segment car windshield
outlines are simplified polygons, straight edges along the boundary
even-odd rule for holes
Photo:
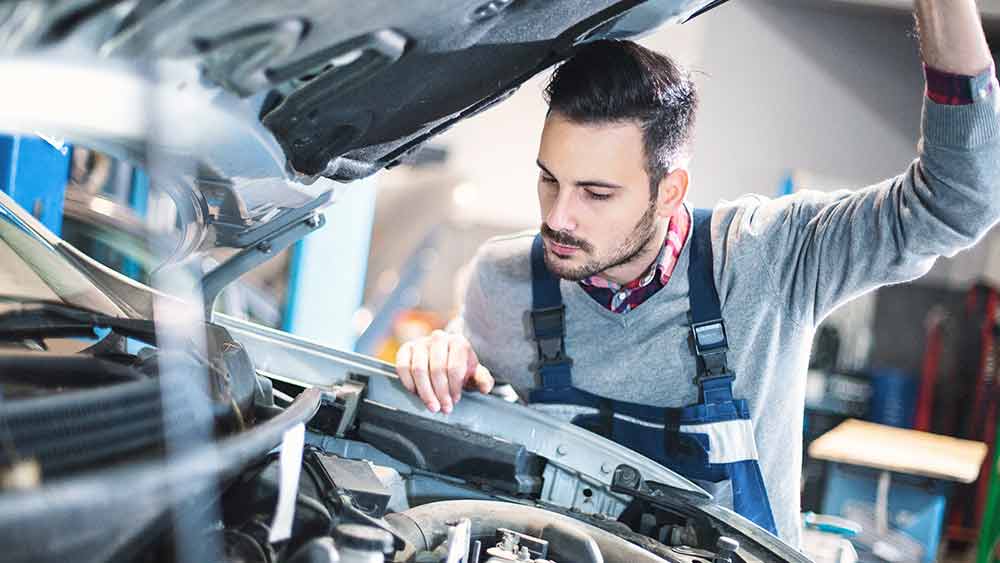
[[[6,300],[40,300],[57,301],[73,306],[85,308],[109,315],[121,316],[122,312],[90,279],[77,269],[71,261],[33,232],[7,208],[0,204],[0,265],[0,296]]]

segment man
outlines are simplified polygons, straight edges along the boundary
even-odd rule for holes
[[[627,42],[602,42],[584,46],[555,72],[547,91],[550,107],[538,151],[538,192],[542,215],[541,232],[491,240],[477,254],[466,297],[461,335],[441,332],[401,347],[396,361],[401,381],[434,411],[450,412],[465,387],[490,392],[493,372],[514,385],[535,405],[569,417],[711,487],[720,500],[795,546],[799,543],[799,480],[805,375],[814,328],[836,306],[878,286],[918,278],[941,255],[951,255],[975,243],[1000,218],[1000,129],[997,85],[974,0],[916,0],[916,11],[928,83],[919,156],[902,175],[855,192],[805,193],[773,200],[753,196],[720,205],[709,213],[691,210],[684,204],[690,181],[686,165],[696,103],[695,91],[686,74],[668,58]]]

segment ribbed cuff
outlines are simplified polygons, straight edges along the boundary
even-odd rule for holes
[[[1000,133],[1000,101],[996,76],[992,68],[972,78],[971,88],[973,97],[973,103],[964,105],[947,105],[939,104],[928,98],[924,99],[923,135],[925,142],[940,146],[963,148],[974,147],[995,139]]]

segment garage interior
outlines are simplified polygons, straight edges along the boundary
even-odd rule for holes
[[[1000,560],[1000,416],[1000,230],[995,229],[974,247],[952,258],[939,259],[929,274],[912,282],[880,288],[834,311],[816,331],[808,373],[787,375],[807,378],[801,492],[806,554],[815,561],[940,561],[985,563]],[[895,175],[914,160],[925,84],[909,0],[732,0],[687,23],[661,27],[638,40],[643,46],[669,54],[692,70],[701,98],[695,136],[688,203],[705,208],[750,192],[776,198],[807,190],[855,189]],[[391,169],[336,188],[335,202],[324,209],[325,225],[224,289],[215,310],[299,336],[324,346],[364,354],[392,363],[401,344],[445,328],[461,309],[469,263],[479,246],[491,237],[539,228],[536,154],[547,107],[542,94],[549,70],[525,82],[509,99],[447,130]],[[0,136],[0,189],[54,233],[101,263],[141,283],[150,283],[177,235],[171,196],[151,187],[148,174],[134,164],[64,139],[19,134]],[[979,2],[989,43],[1000,46],[1000,0]],[[232,256],[221,250],[204,259],[205,271]]]

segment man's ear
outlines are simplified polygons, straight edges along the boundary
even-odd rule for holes
[[[657,198],[657,214],[661,217],[667,217],[673,214],[674,210],[683,202],[686,197],[689,181],[689,171],[685,168],[681,167],[675,169],[663,177],[660,182]]]

